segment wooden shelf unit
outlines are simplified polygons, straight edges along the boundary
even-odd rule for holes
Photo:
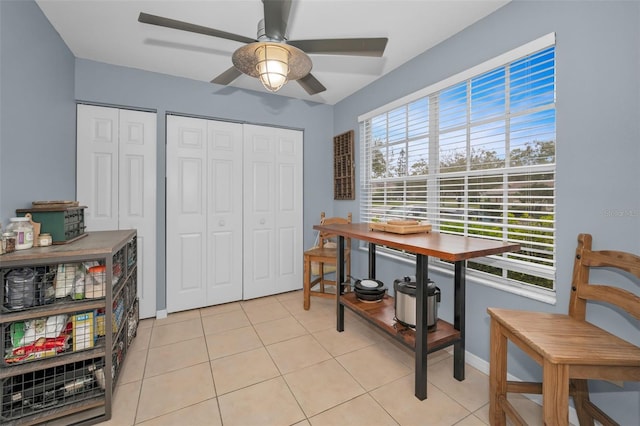
[[[11,349],[10,328],[16,323],[66,314],[69,322],[72,315],[94,312],[94,320],[94,339],[93,347],[74,350],[72,345],[57,355],[9,364],[3,358],[0,368],[0,423],[4,425],[38,424],[55,420],[73,419],[73,423],[92,424],[111,419],[113,394],[127,350],[136,334],[138,321],[137,278],[137,235],[135,230],[90,232],[86,237],[71,243],[17,251],[0,256],[0,276],[2,280],[0,315],[1,339],[4,350]],[[4,285],[8,273],[15,269],[47,270],[61,264],[77,264],[96,261],[105,267],[104,277],[105,289],[103,297],[75,300],[69,296],[58,298],[49,303],[11,310],[6,304]],[[104,335],[97,336],[97,309],[104,309]],[[72,328],[71,340],[78,338]]]
[[[334,200],[355,200],[355,174],[354,151],[354,131],[350,130],[333,138],[334,146]]]

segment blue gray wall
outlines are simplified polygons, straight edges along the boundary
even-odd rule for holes
[[[466,349],[486,361],[489,357],[489,320],[485,308],[493,306],[566,313],[577,233],[586,232],[593,234],[595,249],[612,248],[640,253],[640,94],[640,2],[594,1],[568,2],[514,1],[462,32],[433,48],[336,105],[334,109],[334,134],[356,127],[357,116],[471,67],[551,32],[556,32],[557,50],[557,304],[550,305],[487,287],[468,279]],[[621,424],[638,424],[640,417],[640,385],[628,383],[621,389],[611,384],[595,383],[596,399]],[[637,320],[594,305],[589,318],[606,328],[615,329],[628,340],[640,345],[640,326]],[[377,263],[379,278],[388,283],[412,270],[411,265],[380,258]],[[540,369],[520,353],[510,358],[509,372],[523,378],[540,377]],[[452,277],[447,274],[431,273],[443,292],[442,301],[452,300]],[[334,214],[358,213],[358,200],[351,202],[334,202]],[[367,266],[365,253],[356,253],[354,273],[364,276]],[[440,303],[440,315],[452,322],[452,303]],[[638,287],[620,278],[619,284]]]
[[[75,102],[73,93],[74,87],[74,57],[34,1],[1,0],[0,5],[0,222],[5,228],[9,217],[15,217],[15,209],[30,207],[33,200],[75,200]]]

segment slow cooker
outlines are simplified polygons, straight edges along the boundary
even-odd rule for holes
[[[394,288],[395,296],[394,300],[395,314],[396,321],[405,326],[415,328],[416,324],[416,286],[415,277],[406,276],[401,279],[394,280]],[[437,324],[437,303],[440,302],[440,290],[432,280],[427,279],[427,303],[428,307],[427,314],[427,325],[428,331],[435,331]]]

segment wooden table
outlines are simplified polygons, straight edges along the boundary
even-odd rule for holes
[[[345,306],[390,334],[398,340],[415,351],[415,396],[422,401],[427,398],[427,354],[451,345],[454,345],[454,376],[457,380],[464,381],[465,347],[465,284],[466,260],[489,255],[520,250],[520,245],[481,238],[465,237],[434,232],[403,235],[377,231],[371,231],[366,223],[350,224],[315,225],[314,229],[338,235],[338,255],[337,264],[342,266],[337,269],[337,283],[345,283],[343,254],[345,237],[369,242],[369,278],[374,279],[376,271],[376,246],[381,245],[410,252],[416,254],[416,330],[396,324],[393,298],[386,296],[380,303],[368,303],[358,300],[353,292],[344,295],[344,286],[340,284],[336,301],[337,331],[344,331],[344,310]],[[428,333],[427,326],[428,311],[427,290],[428,268],[428,256],[434,256],[454,263],[454,325],[439,319],[435,332]]]

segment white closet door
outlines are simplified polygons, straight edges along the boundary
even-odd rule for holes
[[[172,312],[269,295],[302,288],[302,132],[177,116],[167,116],[167,311]]]
[[[176,116],[166,116],[167,132],[167,165],[166,250],[167,312],[175,312],[205,306],[207,302],[207,126],[206,120]]]
[[[244,216],[244,300],[301,288],[302,282],[302,167],[303,139],[302,132],[298,131],[251,125],[244,125],[245,150],[244,161],[244,193],[245,197]]]
[[[77,105],[77,186],[76,199],[85,207],[85,223],[88,231],[123,229],[136,229],[138,241],[138,294],[141,319],[156,316],[156,178],[156,113],[86,105]]]
[[[207,124],[208,128],[208,174],[207,190],[208,194],[207,223],[208,246],[207,257],[207,305],[214,305],[242,299],[243,267],[242,261],[243,205],[242,182],[243,174],[242,167],[243,155],[242,124],[208,120]]]
[[[138,267],[137,275],[140,318],[154,317],[156,313],[156,224],[156,184],[157,180],[156,165],[156,147],[157,143],[156,114],[146,112],[127,110],[120,110],[119,163],[118,207],[119,229],[137,229]]]
[[[85,211],[85,223],[88,231],[109,230],[118,229],[118,169],[119,135],[119,109],[85,105],[77,105],[77,190],[76,197],[80,204],[87,207]]]
[[[173,312],[234,301],[242,299],[242,151],[242,124],[167,115],[167,312]]]

